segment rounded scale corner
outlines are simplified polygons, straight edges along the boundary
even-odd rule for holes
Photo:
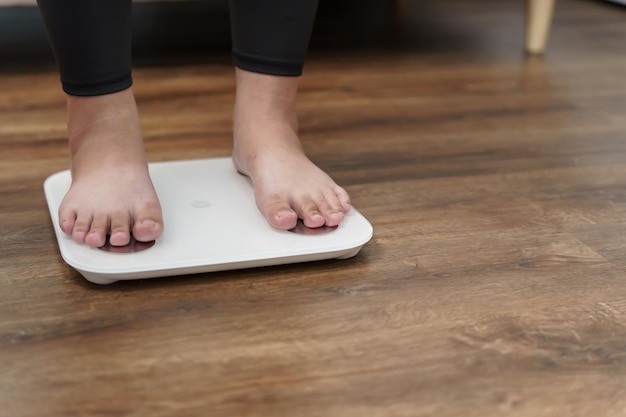
[[[59,178],[68,176],[70,171],[68,170],[64,170],[52,174],[47,177],[44,181],[44,187],[48,187],[49,186],[53,183],[57,181],[58,181]]]
[[[361,214],[362,221],[364,222],[364,226],[361,230],[361,235],[356,239],[354,241],[352,248],[358,252],[362,247],[372,239],[374,232],[372,224],[363,216]]]
[[[372,239],[373,235],[373,227],[367,219],[361,215],[368,229],[367,233],[355,244],[352,247],[345,250],[337,256],[335,256],[335,259],[348,259],[353,257],[357,255],[365,244],[366,244]]]
[[[93,270],[87,265],[72,257],[72,254],[68,253],[61,248],[61,256],[67,265],[68,265],[74,269],[88,281],[94,283],[94,284],[105,285],[111,284],[119,280],[108,277],[107,274],[100,273]]]

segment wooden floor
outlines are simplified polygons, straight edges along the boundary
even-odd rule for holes
[[[60,259],[41,186],[46,176],[68,167],[63,100],[54,71],[30,68],[27,72],[4,70],[0,77],[0,417],[87,416],[370,416],[626,416],[626,9],[588,0],[564,0],[558,3],[548,53],[543,59],[522,56],[523,2],[443,0],[435,2],[406,2],[397,31],[382,44],[349,48],[313,47],[302,84],[300,106],[302,140],[310,157],[349,190],[355,206],[374,224],[374,237],[354,259],[120,283],[102,287],[90,284]],[[233,70],[223,61],[140,66],[135,73],[137,94],[150,161],[230,155]]]

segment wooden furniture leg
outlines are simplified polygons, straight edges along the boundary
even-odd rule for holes
[[[526,39],[525,43],[526,51],[531,54],[540,54],[544,53],[551,23],[554,7],[557,0],[527,0],[527,10]]]

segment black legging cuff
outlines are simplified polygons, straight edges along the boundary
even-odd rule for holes
[[[50,40],[59,68],[63,90],[70,95],[85,96],[109,94],[126,89],[132,85],[131,64],[132,0],[37,0],[47,27]]]
[[[284,76],[298,76],[302,75],[303,67],[303,62],[299,61],[293,61],[278,59],[272,59],[239,52],[233,49],[232,52],[233,62],[236,67],[253,72],[271,75]]]
[[[300,76],[302,72],[313,27],[318,4],[318,0],[229,0],[233,49],[232,52],[234,64],[240,68],[254,72],[272,75],[293,76]]]
[[[69,95],[76,96],[96,96],[110,94],[125,90],[131,87],[133,83],[131,72],[120,77],[106,80],[101,80],[97,83],[91,82],[76,82],[64,79],[61,80],[63,91]]]

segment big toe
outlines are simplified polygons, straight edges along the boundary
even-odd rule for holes
[[[155,240],[162,234],[163,230],[163,225],[162,221],[152,219],[148,218],[134,223],[133,230],[133,236],[137,241],[147,242]]]
[[[283,230],[288,230],[293,228],[297,225],[298,215],[289,205],[287,200],[279,196],[275,196],[260,206],[260,209],[264,214],[268,222],[272,227]]]
[[[135,213],[134,220],[135,218],[132,231],[133,236],[137,241],[147,242],[155,240],[163,233],[163,223],[160,205],[158,204],[150,204]]]

